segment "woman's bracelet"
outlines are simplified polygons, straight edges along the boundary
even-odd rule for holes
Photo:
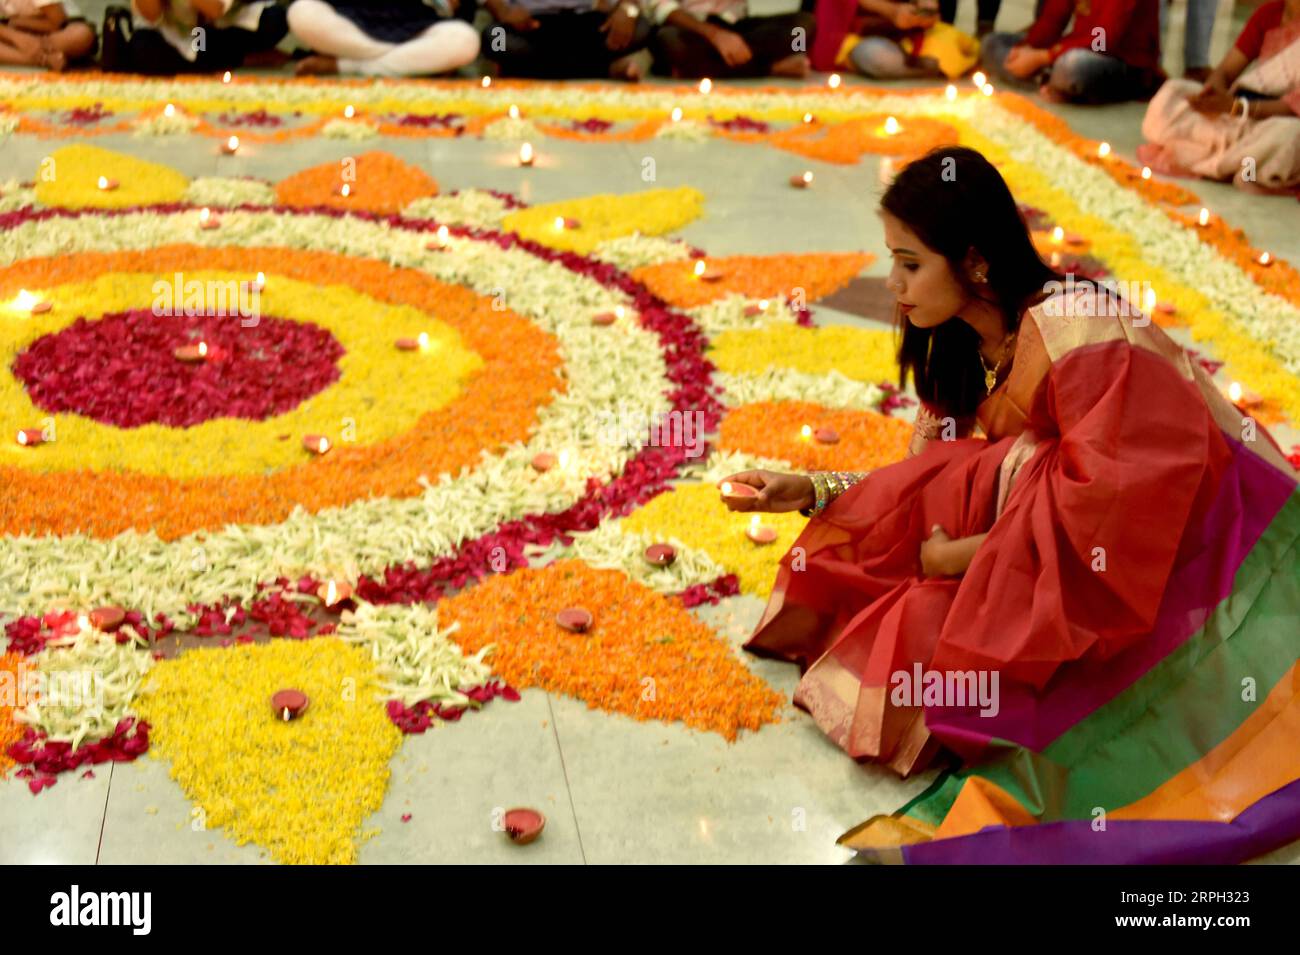
[[[816,517],[834,500],[865,477],[866,472],[823,472],[817,471],[808,475],[813,484],[815,495],[814,507],[801,509],[800,513],[806,517]]]

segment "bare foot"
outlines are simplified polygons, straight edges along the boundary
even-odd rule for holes
[[[798,53],[781,59],[773,63],[770,69],[771,75],[776,76],[796,78],[806,78],[809,74],[811,69],[809,60],[806,54]]]
[[[1164,175],[1176,177],[1195,177],[1194,173],[1178,165],[1162,145],[1155,143],[1141,143],[1135,151],[1139,162]]]
[[[39,64],[50,71],[57,72],[61,72],[65,69],[67,62],[66,56],[63,52],[53,49],[43,49],[40,54]]]
[[[336,75],[338,71],[338,62],[335,57],[322,55],[311,55],[298,62],[294,72],[298,76],[327,75]]]
[[[1048,84],[1043,84],[1039,89],[1039,93],[1040,97],[1049,102],[1061,104],[1069,102],[1068,98],[1065,95]]]
[[[619,58],[612,63],[609,70],[610,77],[634,83],[639,82],[647,73],[649,55],[647,51],[638,51]]]

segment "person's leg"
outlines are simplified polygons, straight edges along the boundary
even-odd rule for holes
[[[811,45],[816,22],[811,15],[801,12],[761,17],[747,17],[736,23],[734,28],[742,37],[753,53],[751,61],[733,75],[759,76],[770,75],[793,76],[806,76],[809,71],[807,52]],[[802,37],[802,42],[796,45],[796,37]]]
[[[248,57],[274,50],[276,46],[289,32],[286,9],[278,4],[267,4],[262,8],[256,29],[252,30],[230,27],[211,31],[207,50],[199,54],[198,60],[201,67],[210,71],[234,69],[242,65]]]
[[[377,58],[353,60],[343,57],[339,57],[339,69],[343,72],[355,72],[363,75],[392,77],[441,74],[450,72],[470,63],[477,57],[480,45],[478,31],[460,19],[448,19],[433,24],[415,38],[397,45]]]
[[[85,57],[93,52],[98,38],[94,30],[87,22],[79,20],[67,24],[59,30],[48,36],[46,47],[63,53],[70,62]]]
[[[976,36],[981,38],[993,32],[996,19],[1000,9],[1001,0],[979,0],[977,7],[977,25]]]
[[[41,49],[40,38],[34,34],[11,27],[6,24],[0,24],[0,64],[9,65],[39,65],[41,58]]]
[[[865,76],[875,79],[899,79],[940,75],[937,67],[931,68],[911,64],[899,45],[886,37],[873,36],[864,38],[851,49],[850,58],[857,70]]]
[[[197,65],[186,59],[156,30],[145,28],[135,28],[127,42],[124,71],[156,76],[163,76],[199,72]]]
[[[1024,33],[1005,33],[995,32],[986,36],[981,45],[981,60],[983,69],[995,76],[1001,83],[1024,88],[1032,85],[1031,80],[1019,79],[1005,70],[1005,62],[1012,48],[1024,41]]]
[[[730,75],[730,70],[712,45],[698,35],[673,26],[659,28],[652,38],[651,45],[654,55],[655,68],[658,72],[680,78]]]
[[[494,20],[483,31],[480,44],[483,55],[489,60],[499,65],[501,77],[536,77],[540,68],[537,64],[540,53],[535,39],[537,31],[520,31],[512,29]]]
[[[1189,0],[1184,39],[1184,70],[1206,71],[1212,67],[1210,56],[1211,41],[1217,10],[1218,0]]]
[[[378,58],[393,48],[393,44],[382,42],[371,37],[323,0],[294,0],[287,10],[288,29],[304,44],[317,53],[330,57],[363,60]]]
[[[533,69],[528,75],[546,78],[590,78],[608,76],[610,63],[620,55],[606,46],[606,35],[600,29],[609,15],[596,11],[585,11],[538,15],[539,28],[530,34],[534,53]],[[648,40],[648,30],[642,34]],[[645,17],[638,17],[638,25]]]
[[[1139,73],[1117,58],[1083,49],[1070,49],[1060,56],[1053,65],[1048,84],[1051,90],[1071,101],[1083,103],[1100,103],[1115,102],[1136,98],[1142,94]]]

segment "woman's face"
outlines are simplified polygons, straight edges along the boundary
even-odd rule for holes
[[[919,328],[933,328],[954,317],[967,305],[969,298],[945,257],[927,247],[906,224],[888,211],[881,210],[886,244],[892,253],[893,263],[885,287],[896,296],[901,311],[911,324]]]

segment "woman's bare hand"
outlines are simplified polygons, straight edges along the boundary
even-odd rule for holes
[[[734,511],[789,512],[812,507],[815,503],[815,491],[811,480],[807,475],[789,474],[765,470],[750,470],[736,473],[724,479],[723,483],[748,485],[759,492],[757,496],[747,497],[724,497],[724,502],[729,509]]]

